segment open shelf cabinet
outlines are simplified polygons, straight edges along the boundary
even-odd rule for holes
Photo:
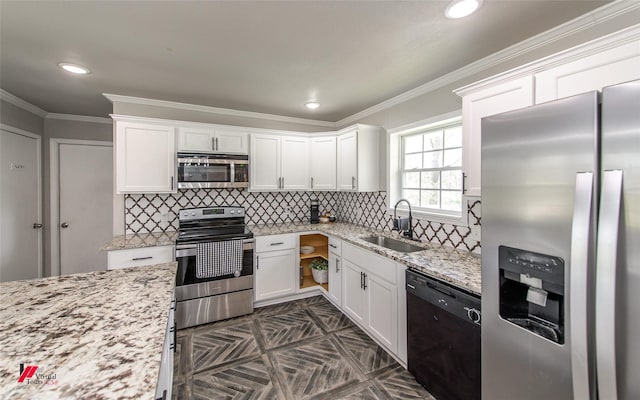
[[[312,271],[309,265],[313,259],[320,258],[328,261],[328,239],[326,236],[319,234],[307,234],[305,235],[300,235],[300,247],[305,246],[312,246],[316,249],[313,253],[305,254],[300,253],[300,280],[299,285],[300,289],[303,289],[317,286],[321,286],[328,291],[328,283],[318,284],[313,278]]]

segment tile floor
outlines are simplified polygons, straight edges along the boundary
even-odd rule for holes
[[[182,400],[227,399],[293,400],[310,399],[434,399],[410,374],[335,307],[321,295],[301,300],[256,309],[253,314],[179,331],[174,373],[173,398]]]

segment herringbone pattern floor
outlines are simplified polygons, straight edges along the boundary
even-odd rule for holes
[[[185,400],[228,399],[286,400],[389,399],[435,399],[424,390],[407,371],[336,308],[321,295],[307,299],[260,308],[250,315],[179,331],[174,370],[173,399]]]

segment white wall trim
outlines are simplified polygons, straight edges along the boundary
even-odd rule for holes
[[[42,182],[42,152],[41,148],[42,144],[42,137],[34,133],[1,123],[0,124],[0,129],[12,133],[28,137],[36,140],[37,174],[37,210],[38,208],[37,217],[35,222],[45,224],[43,220],[43,205]],[[40,230],[40,234],[38,237],[38,278],[42,278],[44,274],[43,265],[43,248],[45,225]]]
[[[640,2],[630,1],[615,1],[593,11],[511,46],[424,84],[338,121],[335,123],[338,127],[350,124],[356,121],[435,90],[495,66],[571,35],[575,34],[598,25],[620,15],[640,9]]]
[[[336,124],[334,122],[306,119],[270,114],[237,110],[177,102],[136,97],[112,94],[106,93],[102,93],[106,98],[113,103],[119,102],[124,103],[139,104],[160,107],[202,112],[223,115],[277,121],[335,128]]]
[[[47,113],[45,118],[50,119],[67,120],[85,122],[98,123],[107,124],[111,125],[113,123],[112,119],[108,118],[89,116],[77,115],[71,114],[51,113]]]
[[[0,99],[29,112],[36,115],[44,118],[47,114],[46,111],[0,88]]]
[[[59,144],[84,145],[88,145],[112,147],[112,142],[104,141],[85,140],[73,139],[52,138],[50,141],[50,225],[50,248],[51,276],[59,276],[61,272],[60,259],[60,239],[58,226],[59,222],[60,201],[59,186],[59,172],[60,168],[59,157]]]

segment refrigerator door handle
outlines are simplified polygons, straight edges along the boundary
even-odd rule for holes
[[[590,399],[594,397],[591,391],[590,385],[593,365],[589,366],[589,345],[587,333],[589,329],[588,324],[588,298],[589,250],[593,201],[593,172],[578,172],[576,177],[572,227],[571,232],[571,248],[570,257],[571,261],[570,272],[570,321],[572,350],[571,354],[572,370],[572,382],[575,399]]]
[[[621,170],[605,170],[602,176],[601,197],[596,250],[596,292],[595,296],[596,304],[596,353],[598,384],[599,399],[617,399],[616,355],[615,326],[615,303],[617,258],[623,175]]]

